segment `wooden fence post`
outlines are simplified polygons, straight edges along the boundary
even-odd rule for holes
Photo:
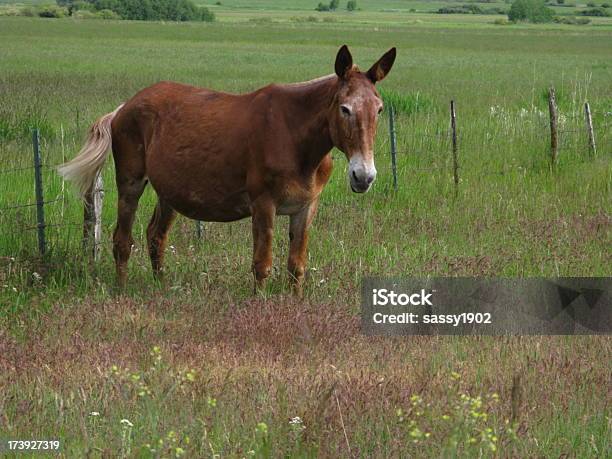
[[[458,171],[459,167],[458,160],[458,148],[457,144],[456,121],[456,116],[455,105],[454,100],[451,100],[450,105],[451,126],[452,132],[452,143],[453,165],[453,176],[455,188],[455,197],[458,193],[459,179],[459,175]]]
[[[44,200],[42,180],[42,164],[40,154],[40,144],[39,129],[34,129],[32,133],[34,161],[35,183],[36,208],[37,214],[37,222],[38,244],[39,252],[41,256],[44,256],[46,252],[45,227],[44,210]]]
[[[396,155],[397,157],[396,144],[396,135],[394,121],[394,110],[393,105],[390,105],[389,110],[389,124],[390,136],[391,158],[392,163],[393,183],[393,187],[396,192],[398,188],[397,177],[397,162]]]
[[[558,123],[555,91],[552,86],[549,90],[548,98],[550,119],[551,148],[551,164],[553,167],[556,165],[558,158],[558,134],[557,127]]]
[[[585,101],[585,118],[587,131],[589,142],[590,151],[594,156],[596,153],[596,148],[593,128],[591,112],[589,103]]]
[[[100,171],[97,176],[91,188],[85,195],[84,210],[83,242],[85,251],[91,245],[91,253],[93,260],[97,260],[99,257],[102,235],[102,209],[104,192],[102,175]],[[93,233],[93,242],[92,240]]]

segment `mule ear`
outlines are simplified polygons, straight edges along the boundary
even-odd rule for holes
[[[353,60],[350,52],[347,45],[343,45],[338,52],[336,57],[335,66],[335,74],[342,79],[346,77],[348,73],[351,69],[353,65]]]
[[[370,80],[375,83],[384,79],[391,69],[394,63],[396,56],[396,48],[394,47],[388,51],[367,71],[367,75]]]

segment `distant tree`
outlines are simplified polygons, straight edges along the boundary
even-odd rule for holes
[[[329,5],[323,3],[321,1],[315,9],[317,11],[322,11],[320,12],[326,11],[330,11]]]
[[[565,0],[556,0],[557,4],[562,5],[565,3]]]
[[[334,11],[338,9],[339,5],[339,0],[331,0],[329,5],[329,9],[332,11]]]
[[[514,0],[508,13],[508,19],[513,22],[526,21],[534,23],[539,23],[552,22],[554,13],[553,10],[547,7],[542,0]]]
[[[355,0],[350,0],[347,2],[346,9],[349,11],[353,11],[357,9],[357,1]]]

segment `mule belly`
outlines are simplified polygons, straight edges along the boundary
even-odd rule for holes
[[[189,218],[202,221],[219,222],[229,222],[239,220],[251,216],[250,205],[250,201],[246,193],[242,193],[238,195],[229,197],[223,200],[207,200],[205,196],[198,197],[196,193],[192,191],[190,200],[183,197],[164,197],[171,207],[181,214]]]
[[[239,167],[239,162],[231,158],[199,155],[176,154],[171,160],[164,156],[153,157],[148,163],[148,176],[151,184],[160,197],[178,212],[190,218],[205,221],[230,222],[250,216],[250,200],[246,190],[245,171]]]

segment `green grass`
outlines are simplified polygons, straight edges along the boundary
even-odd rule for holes
[[[361,28],[352,23],[248,23],[248,18],[296,13],[266,9],[259,13],[242,9],[215,24],[173,24],[0,18],[0,64],[0,169],[27,167],[31,164],[30,125],[42,127],[44,163],[54,165],[76,154],[91,122],[146,86],[164,78],[241,93],[269,83],[299,81],[330,73],[338,46],[347,42],[357,63],[366,68],[390,46],[399,48],[396,65],[381,87],[387,101],[403,107],[397,117],[399,192],[392,192],[387,116],[382,117],[376,144],[378,180],[367,196],[352,195],[346,182],[346,159],[336,150],[334,175],[324,193],[311,236],[306,300],[297,302],[286,295],[287,221],[280,217],[276,228],[274,272],[265,297],[252,298],[250,221],[206,225],[204,240],[195,240],[193,222],[180,217],[171,233],[166,285],[154,284],[145,252],[144,233],[155,199],[150,189],[143,196],[134,229],[136,245],[130,264],[129,289],[115,296],[110,237],[115,217],[116,195],[112,165],[105,168],[104,242],[100,261],[92,267],[80,256],[82,207],[51,168],[44,173],[46,199],[58,199],[44,209],[49,227],[50,255],[43,262],[36,257],[34,208],[0,211],[0,438],[61,438],[65,457],[119,455],[153,456],[161,438],[163,458],[185,449],[187,456],[279,456],[472,457],[477,454],[519,457],[604,457],[609,446],[609,413],[606,404],[611,341],[604,337],[468,338],[442,337],[391,339],[363,337],[358,328],[359,285],[363,275],[568,276],[610,276],[611,129],[612,31],[611,27],[495,26],[453,18],[451,22],[402,24],[392,13],[360,12]],[[0,174],[0,208],[33,201],[32,171]],[[557,90],[562,121],[560,160],[554,172],[549,168],[546,91],[552,84]],[[454,198],[448,124],[449,100],[457,101],[460,169],[460,193]],[[582,112],[585,99],[591,103],[599,154],[589,156]],[[480,394],[477,422],[465,410]],[[422,399],[423,409],[414,409],[414,394]],[[298,415],[307,429],[288,421]]]

